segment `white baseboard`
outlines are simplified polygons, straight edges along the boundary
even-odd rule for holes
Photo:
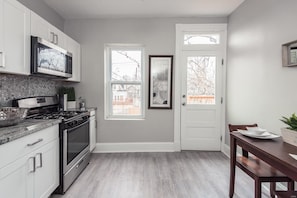
[[[226,155],[226,156],[230,158],[230,146],[226,144],[224,144],[222,148],[222,151],[220,151]]]
[[[135,143],[97,143],[93,153],[113,153],[132,152],[174,152],[176,151],[176,147],[174,143],[172,142],[139,142]]]

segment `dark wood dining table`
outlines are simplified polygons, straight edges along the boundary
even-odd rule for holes
[[[278,137],[273,139],[260,139],[247,137],[243,135],[238,132],[230,133],[230,185],[229,194],[230,198],[233,197],[234,192],[235,174],[236,158],[237,150],[237,146],[239,146],[250,153],[251,153],[272,166],[282,172],[293,180],[297,181],[297,160],[296,160],[288,154],[293,154],[297,155],[297,147],[287,143],[283,142],[282,138]]]

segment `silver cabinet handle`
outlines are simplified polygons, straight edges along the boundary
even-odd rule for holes
[[[49,42],[54,43],[55,43],[55,36],[54,32],[50,32],[51,36],[51,41]]]
[[[0,52],[1,56],[1,61],[2,59],[0,67],[5,67],[5,53],[4,52]]]
[[[31,169],[29,172],[30,173],[32,173],[36,171],[36,161],[35,157],[31,157],[28,159],[32,159],[33,161],[32,171]]]
[[[36,156],[40,155],[39,156],[39,164],[40,165],[36,166],[36,170],[38,168],[42,168],[43,166],[42,153],[37,153]]]
[[[27,144],[27,146],[32,146],[38,143],[43,141],[43,139],[41,138],[36,141],[32,143]]]
[[[55,44],[58,44],[58,36],[59,35],[55,34]]]

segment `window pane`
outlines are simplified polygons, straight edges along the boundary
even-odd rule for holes
[[[188,57],[187,62],[187,104],[215,104],[215,92],[216,60],[216,56],[198,56],[196,57]]]
[[[119,115],[131,115],[129,116],[141,115],[141,85],[120,84],[113,84],[112,87],[112,114],[116,116]]]
[[[184,37],[184,44],[187,45],[204,44],[220,44],[220,35],[218,34],[185,34]]]
[[[112,50],[111,53],[111,67],[112,73],[111,80],[114,81],[141,81],[141,60],[142,54],[141,56],[141,51],[128,51]]]

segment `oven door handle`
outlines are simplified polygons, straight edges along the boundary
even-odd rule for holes
[[[67,131],[67,133],[72,133],[70,132],[84,125],[89,123],[89,118],[88,120],[84,122],[79,125],[75,126],[76,127],[66,129]]]

